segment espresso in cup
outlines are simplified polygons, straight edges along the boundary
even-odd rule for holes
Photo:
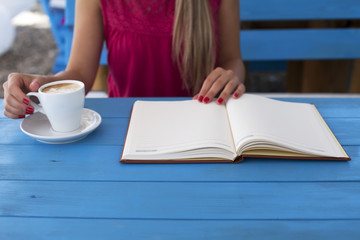
[[[70,132],[79,129],[81,120],[82,112],[84,107],[85,93],[85,86],[81,81],[73,80],[63,80],[61,81],[51,82],[40,87],[38,92],[31,92],[27,94],[28,97],[33,96],[38,98],[41,104],[41,106],[30,100],[31,105],[38,111],[44,114],[48,117],[50,123],[53,130],[57,132]]]
[[[46,87],[42,89],[43,94],[44,93],[53,94],[59,94],[68,93],[81,89],[82,86],[78,84],[72,83],[59,83],[61,84],[57,84]]]

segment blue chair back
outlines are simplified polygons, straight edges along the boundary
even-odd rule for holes
[[[293,29],[289,28],[283,29],[243,29],[240,34],[242,54],[245,61],[272,60],[297,60],[330,59],[353,59],[360,58],[360,25],[357,27],[335,28],[309,28]],[[360,20],[360,0],[250,0],[240,0],[240,18],[241,22],[281,22],[322,20],[328,21],[339,20]]]

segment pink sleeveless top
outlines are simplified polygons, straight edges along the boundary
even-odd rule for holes
[[[190,94],[183,86],[181,76],[177,66],[172,59],[172,32],[174,16],[175,0],[101,0],[104,28],[104,35],[108,51],[108,64],[110,71],[108,78],[109,97],[165,97],[190,96]],[[209,0],[212,10],[216,32],[217,32],[217,16],[221,0]]]

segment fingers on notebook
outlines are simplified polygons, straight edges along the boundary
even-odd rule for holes
[[[222,68],[218,67],[210,73],[204,82],[200,91],[196,96],[196,98],[199,102],[208,103],[215,99],[217,96],[217,103],[220,104],[226,103],[226,102],[232,95],[235,99],[239,97],[244,93],[245,89],[244,85],[240,81],[237,75],[231,70],[226,70]]]

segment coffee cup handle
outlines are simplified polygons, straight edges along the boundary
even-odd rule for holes
[[[30,99],[30,96],[33,96],[39,99],[40,102],[40,97],[39,93],[35,92],[30,92],[28,93],[27,94],[28,98],[29,96],[30,103],[34,108],[36,110],[39,112],[44,113],[42,114],[46,114],[42,107],[37,104]]]

